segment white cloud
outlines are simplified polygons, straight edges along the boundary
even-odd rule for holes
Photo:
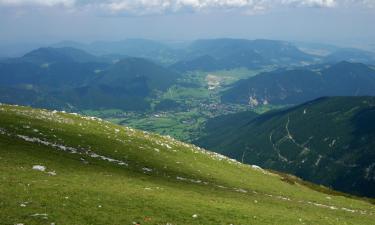
[[[368,7],[373,8],[375,7],[375,0],[362,0],[362,3]]]
[[[225,10],[230,10],[239,9],[250,14],[260,11],[265,11],[271,9],[283,7],[307,7],[332,8],[344,5],[359,5],[363,7],[370,7],[375,6],[375,0],[0,0],[0,8],[5,7],[21,7],[26,8],[30,6],[49,7],[54,7],[61,6],[69,8],[73,8],[78,10],[82,9],[97,11],[107,14],[118,15],[126,14],[131,15],[137,15],[158,14],[184,12],[188,11],[195,12]]]
[[[283,0],[283,3],[287,5],[308,6],[306,7],[318,7],[329,8],[334,7],[337,5],[338,1],[336,0]]]
[[[0,0],[0,8],[1,6],[5,7],[8,6],[12,7],[16,7],[35,6],[42,6],[46,7],[61,6],[70,7],[74,6],[76,1],[74,0]]]
[[[113,14],[119,13],[142,14],[149,14],[171,12],[189,11],[198,12],[203,11],[226,10],[242,9],[247,12],[265,11],[267,9],[278,7],[298,6],[305,7],[331,7],[335,6],[335,0],[111,0],[107,1],[100,2],[100,8],[108,11]]]
[[[158,12],[175,12],[189,10],[195,11],[212,10],[228,9],[245,8],[251,7],[262,1],[256,0],[115,0],[111,1],[104,2],[100,4],[101,8],[107,9],[113,12],[127,12],[136,13],[140,11],[155,13]]]

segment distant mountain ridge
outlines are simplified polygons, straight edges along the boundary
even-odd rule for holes
[[[160,42],[152,40],[144,39],[127,39],[119,41],[98,41],[87,44],[84,44],[76,42],[66,41],[57,43],[52,47],[71,47],[76,48],[98,55],[111,55],[115,54],[124,56],[146,58],[155,62],[168,65],[176,62],[180,56],[180,51],[170,47]]]
[[[321,96],[348,95],[373,95],[374,83],[372,73],[374,67],[350,63],[340,63],[336,65],[329,63],[321,65],[315,64],[323,58],[306,54],[290,43],[282,41],[262,40],[228,39],[196,40],[187,46],[176,48],[155,41],[140,39],[129,39],[118,42],[97,42],[90,44],[83,44],[72,42],[57,43],[58,48],[50,47],[36,49],[18,58],[0,60],[0,86],[1,92],[0,101],[9,103],[48,107],[50,101],[55,106],[74,108],[85,107],[147,110],[150,106],[148,101],[157,93],[163,92],[174,84],[181,74],[190,71],[207,71],[228,70],[245,67],[249,70],[279,68],[278,70],[240,81],[226,91],[220,93],[223,104],[234,103],[258,105],[263,104],[298,104]],[[96,48],[96,53],[106,55],[96,55],[92,49],[87,53],[84,49]],[[132,102],[131,97],[137,100]]]
[[[165,65],[169,65],[174,69],[181,71],[202,70],[206,71],[224,69],[230,69],[240,67],[257,67],[269,64],[276,64],[299,65],[316,60],[316,57],[303,52],[290,43],[282,41],[266,40],[259,39],[257,40],[237,39],[223,38],[221,39],[207,39],[197,40],[188,45],[181,48],[174,48],[160,42],[144,39],[127,39],[122,41],[110,42],[95,42],[88,44],[84,44],[68,41],[55,44],[54,47],[69,47],[78,48],[94,54],[98,54],[102,55],[109,54],[119,54],[134,57],[139,57],[146,58]],[[210,64],[205,65],[207,59]],[[197,62],[203,60],[202,64]]]
[[[82,63],[87,62],[92,62],[99,61],[99,58],[91,54],[85,52],[81,50],[74,48],[67,47],[59,48],[54,48],[49,47],[45,48],[40,48],[32,51],[24,55],[21,59],[22,61],[26,61],[34,63],[49,63],[65,61],[74,62],[78,62]]]
[[[268,65],[299,65],[307,63],[313,63],[317,58],[301,51],[293,45],[287,42],[270,40],[264,40],[260,39],[256,40],[238,39],[210,39],[208,40],[198,40],[193,42],[186,50],[187,51],[185,59],[171,66],[179,71],[200,70],[206,71],[215,70],[238,68],[238,67],[255,68]],[[206,62],[209,66],[204,66]],[[197,63],[202,60],[201,64]]]
[[[0,61],[0,101],[8,103],[47,107],[51,106],[59,108],[69,107],[84,108],[119,108],[131,110],[143,110],[149,107],[145,99],[157,90],[164,90],[173,84],[179,76],[178,73],[171,71],[148,60],[140,58],[134,58],[128,57],[112,62],[111,58],[95,56],[78,49],[65,47],[63,48],[43,48],[35,50],[22,57]]]
[[[80,43],[72,41],[64,41],[53,45],[50,47],[68,47],[80,49],[96,55],[113,55],[145,58],[183,72],[196,70],[207,71],[211,71],[241,67],[251,68],[272,65],[284,67],[289,66],[298,66],[317,63],[336,63],[342,61],[346,61],[370,64],[375,64],[375,53],[357,49],[343,48],[321,44],[311,43],[297,43],[275,40],[257,39],[253,40],[229,38],[207,39],[199,39],[191,42],[187,42],[179,47],[175,47],[164,42],[145,39],[138,39],[133,38],[119,41],[98,41],[87,44]],[[311,50],[307,51],[301,51],[304,47]],[[320,51],[329,51],[325,54],[320,54]]]
[[[248,104],[255,106],[263,104],[299,104],[319,97],[328,96],[358,96],[365,95],[375,96],[375,70],[371,67],[363,64],[346,62],[346,61],[331,65],[315,66],[311,68],[283,69],[265,73],[260,75],[239,81],[222,94],[222,102]]]
[[[375,53],[373,52],[362,50],[350,48],[340,48],[342,49],[338,49],[325,57],[322,59],[326,62],[331,63],[342,61],[345,61],[361,63],[375,65]]]
[[[108,62],[106,62],[100,58],[77,49],[69,48],[40,48],[24,55],[23,57],[8,59],[0,61],[0,85],[4,86],[33,85],[43,89],[58,88],[67,88],[82,86],[90,79],[95,76],[95,71],[103,70],[108,66]]]

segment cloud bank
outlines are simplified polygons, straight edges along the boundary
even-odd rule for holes
[[[37,6],[48,7],[61,6],[68,7],[74,7],[77,1],[75,0],[0,0],[0,7],[33,7]]]
[[[26,9],[32,7],[46,8],[57,7],[80,11],[82,10],[98,12],[111,15],[138,15],[161,14],[185,12],[205,12],[214,11],[239,10],[252,13],[252,12],[265,11],[270,9],[279,8],[311,7],[318,8],[333,8],[341,6],[348,6],[353,5],[370,8],[375,6],[375,0],[0,0],[0,8],[21,8]]]

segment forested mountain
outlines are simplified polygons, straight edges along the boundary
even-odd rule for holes
[[[171,67],[181,71],[198,70],[209,71],[238,68],[238,67],[255,68],[265,66],[280,66],[301,65],[314,62],[318,58],[303,52],[290,43],[281,41],[265,40],[228,39],[212,39],[208,40],[198,40],[192,43],[186,50],[186,59],[179,62]]]
[[[250,112],[230,115],[217,118],[208,121],[205,129],[206,135],[196,142],[199,145],[218,152],[247,163],[260,165],[266,168],[292,173],[309,181],[330,186],[337,190],[371,197],[375,197],[375,151],[375,97],[333,97],[329,98],[322,98],[291,108],[270,112],[257,116]]]
[[[150,61],[140,58],[126,58],[119,60],[114,63],[108,62],[107,58],[100,57],[89,54],[81,50],[70,48],[43,48],[31,52],[22,57],[0,61],[0,101],[8,103],[32,105],[33,106],[41,106],[51,108],[55,107],[60,108],[69,107],[78,108],[117,108],[133,110],[147,109],[149,106],[145,99],[151,95],[157,90],[162,91],[172,85],[180,75]]]
[[[325,64],[319,67],[316,66],[311,68],[305,67],[293,69],[282,69],[264,73],[254,77],[238,81],[228,90],[223,93],[221,101],[226,102],[248,104],[255,106],[263,104],[299,104],[319,97],[328,96],[352,96],[375,95],[375,69],[369,66],[359,63],[351,63],[346,61],[330,65]]]
[[[55,47],[71,47],[76,48],[98,55],[117,55],[133,57],[139,57],[148,59],[158,63],[165,64],[169,65],[176,62],[179,58],[183,56],[183,52],[179,50],[170,47],[160,42],[151,40],[143,39],[126,39],[121,41],[99,41],[93,42],[89,44],[85,44],[74,42],[67,41],[58,43],[52,46]]]

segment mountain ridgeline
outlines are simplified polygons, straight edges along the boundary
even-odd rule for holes
[[[4,59],[0,61],[0,102],[71,110],[94,109],[116,109],[136,111],[146,111],[152,107],[151,99],[173,86],[180,77],[194,71],[224,71],[241,68],[249,70],[276,70],[238,81],[219,95],[223,104],[248,104],[252,106],[267,105],[290,105],[299,104],[323,96],[346,96],[375,95],[375,77],[374,66],[355,63],[357,61],[372,62],[372,53],[350,49],[337,49],[330,55],[323,57],[307,54],[289,42],[267,40],[222,39],[198,40],[177,49],[162,43],[146,40],[130,39],[119,42],[96,42],[88,45],[71,42],[63,42],[50,47],[37,49],[18,58]],[[344,58],[350,62],[335,62]]]
[[[373,67],[359,63],[352,63],[344,61],[336,64],[326,64],[308,67],[293,69],[282,69],[264,73],[254,77],[238,81],[230,88],[223,93],[222,98],[222,102],[248,104],[255,106],[263,104],[286,105],[295,105],[321,97],[326,96],[375,96],[375,70]]]
[[[375,197],[375,108],[375,97],[332,97],[330,98],[322,98],[291,108],[271,112],[260,115],[251,112],[229,115],[213,119],[208,121],[205,129],[206,135],[197,141],[198,145],[221,153],[247,163],[260,165],[266,168],[292,173],[306,180],[330,186],[337,190],[370,197]]]
[[[366,51],[362,50],[348,48],[344,48],[342,49],[338,49],[334,51],[330,54],[325,57],[324,56],[324,61],[327,62],[333,63],[342,61],[357,62],[363,63],[366,64],[375,65],[375,53],[373,52]]]
[[[118,108],[132,110],[144,110],[150,107],[145,99],[150,96],[156,91],[163,91],[175,82],[180,75],[146,59],[130,57],[118,59],[113,62],[106,57],[98,57],[74,48],[42,48],[27,54],[21,58],[5,60],[0,63],[0,93],[0,102],[20,104],[53,108],[61,108],[72,107],[77,109],[88,108]]]
[[[302,65],[306,63],[310,63],[318,60],[313,56],[303,52],[291,44],[287,42],[267,40],[257,40],[233,39],[215,39],[213,40],[199,40],[194,42],[188,47],[186,57],[182,60],[171,66],[173,68],[179,71],[192,71],[196,70],[209,71],[238,68],[240,67],[251,68],[258,68],[271,65],[275,66],[286,65]]]

